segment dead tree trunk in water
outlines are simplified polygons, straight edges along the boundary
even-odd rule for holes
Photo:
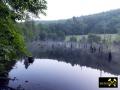
[[[112,60],[112,55],[111,51],[109,51],[108,56],[108,61],[111,62]]]

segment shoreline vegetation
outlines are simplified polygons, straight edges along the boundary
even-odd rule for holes
[[[26,0],[28,1],[24,0],[0,0],[0,78],[7,78],[9,75],[10,70],[12,69],[16,61],[20,58],[24,56],[29,56],[31,55],[29,51],[27,49],[26,45],[26,41],[21,28],[18,25],[18,21],[22,20],[26,21],[28,18],[31,19],[30,17],[31,15],[38,16],[39,13],[45,15],[46,15],[45,11],[47,8],[47,4],[46,0]],[[5,79],[0,79],[0,87],[6,87],[4,88],[0,88],[1,89],[10,89],[12,88],[7,88],[9,83],[9,80]],[[14,90],[13,88],[12,90]]]
[[[16,59],[20,57],[25,55],[29,55],[29,53],[26,48],[24,36],[22,33],[22,28],[21,30],[18,26],[18,22],[17,21],[23,20],[27,20],[30,15],[28,14],[31,14],[37,16],[38,16],[38,13],[46,15],[45,11],[47,8],[47,2],[44,0],[39,0],[29,1],[25,2],[27,1],[16,0],[18,1],[14,0],[1,0],[0,3],[0,62],[6,61],[4,62],[11,61],[14,59]]]

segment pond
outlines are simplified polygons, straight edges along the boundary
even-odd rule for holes
[[[118,81],[119,81],[120,69],[120,63],[119,58],[117,58],[112,53],[112,60],[109,60],[108,55],[108,53],[101,52],[95,51],[97,52],[92,52],[88,50],[87,51],[79,49],[61,48],[48,48],[40,47],[38,48],[34,48],[33,52],[32,50],[33,56],[36,58],[32,61],[28,62],[28,60],[27,59],[23,59],[11,62],[0,63],[0,90],[5,90],[4,87],[9,88],[7,87],[12,88],[9,90],[118,90],[120,85],[120,81],[118,84],[118,88],[111,88],[113,89],[107,88],[99,88],[99,77],[118,77]]]
[[[98,69],[94,69],[89,67],[77,65],[72,66],[70,63],[67,63],[63,61],[59,61],[51,59],[35,59],[33,63],[32,63],[27,66],[26,65],[24,60],[20,61],[19,61],[15,64],[13,68],[9,73],[9,77],[12,78],[17,78],[14,80],[10,80],[8,86],[14,88],[22,88],[26,90],[100,90],[98,86],[98,81],[99,77],[106,77],[111,76],[109,77],[115,76],[115,75],[108,73]],[[110,89],[101,89],[104,90],[111,90]],[[111,89],[112,90],[118,90],[118,88],[116,89]],[[119,75],[116,76],[119,77]]]

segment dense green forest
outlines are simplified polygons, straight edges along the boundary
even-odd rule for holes
[[[19,57],[24,55],[28,55],[29,53],[27,51],[24,39],[24,35],[23,37],[21,28],[19,28],[17,24],[19,22],[17,21],[23,20],[25,21],[28,17],[29,16],[33,14],[36,16],[38,16],[38,13],[46,15],[45,11],[47,8],[46,4],[48,3],[44,0],[0,0],[0,62],[3,62],[7,60],[12,60]],[[0,66],[2,65],[1,63]]]
[[[66,34],[67,35],[78,35],[92,33],[102,34],[105,33],[111,34],[116,33],[119,31],[120,27],[120,9],[116,10],[114,10],[106,12],[96,14],[92,15],[78,17],[74,17],[70,19],[64,20],[62,20],[47,22],[48,21],[44,22],[40,22],[44,24],[44,25],[48,25],[49,27],[49,29],[56,30],[60,31],[58,30],[60,30]]]
[[[64,40],[66,35],[86,35],[90,33],[99,34],[115,34],[120,32],[120,9],[116,9],[118,10],[114,10],[100,13],[92,15],[83,16],[79,17],[75,17],[68,19],[63,20],[47,21],[30,21],[30,20],[24,23],[20,23],[20,25],[19,25],[22,29],[27,41],[40,40]]]

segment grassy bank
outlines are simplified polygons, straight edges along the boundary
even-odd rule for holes
[[[104,37],[107,39],[111,38],[111,40],[112,42],[118,40],[119,40],[119,35],[117,34],[104,34],[106,35],[102,34],[95,34],[99,36],[100,36],[103,41]],[[88,35],[68,35],[70,36],[66,36],[65,41],[69,41],[71,37],[74,37],[78,40],[76,41],[80,41],[83,37],[88,38]]]

